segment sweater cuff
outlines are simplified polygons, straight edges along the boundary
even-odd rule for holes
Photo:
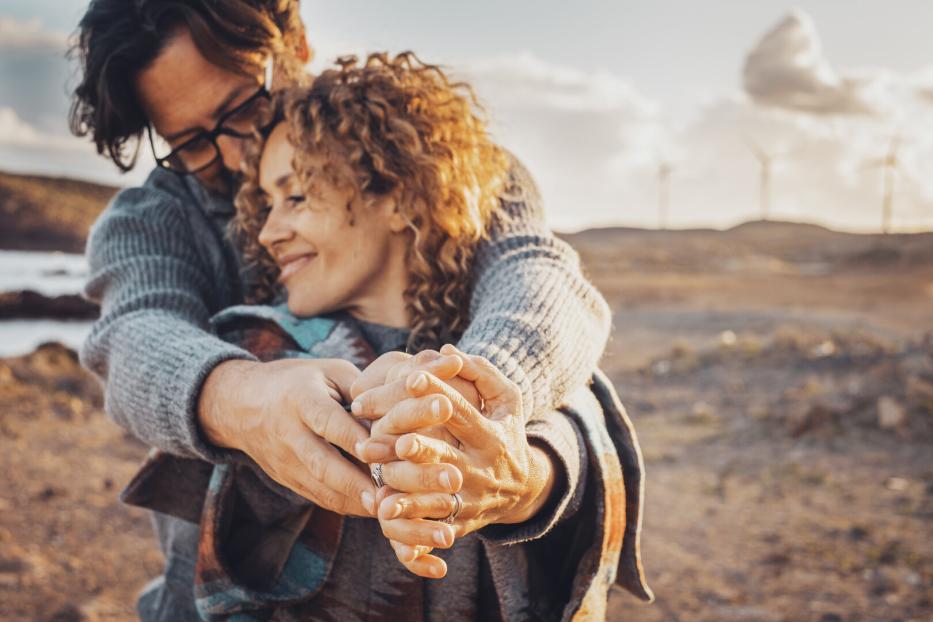
[[[511,381],[517,385],[521,393],[522,399],[522,411],[526,421],[530,419],[535,411],[534,394],[532,381],[521,365],[519,359],[509,352],[515,350],[514,344],[505,344],[513,346],[507,349],[490,342],[478,340],[465,339],[458,343],[458,348],[466,354],[482,356],[488,360]]]
[[[526,522],[517,524],[495,524],[486,526],[478,532],[481,538],[490,544],[505,546],[540,539],[561,523],[573,517],[580,508],[585,490],[587,461],[584,442],[576,425],[568,416],[559,411],[554,411],[544,420],[535,421],[529,424],[527,434],[530,443],[547,451],[551,458],[555,471],[555,489],[553,495],[556,499],[552,500],[535,516]]]
[[[170,427],[183,435],[178,441],[181,446],[187,448],[197,457],[212,463],[224,463],[236,461],[241,457],[240,452],[216,446],[207,441],[198,421],[198,409],[201,390],[211,372],[221,363],[231,360],[244,360],[257,361],[256,357],[241,348],[212,339],[211,347],[189,352],[185,364],[179,366],[170,380],[167,391],[170,400],[174,394],[178,401],[167,408],[165,412],[182,414],[185,419]]]

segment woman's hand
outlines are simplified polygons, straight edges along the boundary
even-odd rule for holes
[[[371,432],[374,439],[384,431],[400,435],[395,444],[395,452],[402,461],[385,464],[382,469],[383,479],[392,490],[381,490],[378,515],[384,534],[391,539],[399,560],[417,575],[435,577],[444,575],[443,560],[427,554],[432,546],[445,548],[453,545],[454,539],[494,523],[520,523],[534,516],[548,500],[555,479],[549,456],[542,450],[528,444],[521,408],[521,394],[517,387],[484,358],[462,354],[451,346],[445,346],[440,353],[459,356],[464,362],[458,376],[474,385],[485,407],[487,417],[451,387],[432,374],[421,372],[411,373],[405,385],[409,398],[436,412],[459,446],[413,431],[405,417],[391,412],[374,424]],[[459,492],[464,506],[451,526],[437,520],[450,516],[456,507],[452,487],[430,486],[430,482],[413,480],[412,474],[422,472],[432,464],[436,470],[454,466],[463,477]]]

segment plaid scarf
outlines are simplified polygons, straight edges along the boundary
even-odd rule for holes
[[[121,495],[122,501],[200,524],[200,538],[194,588],[197,610],[204,621],[264,621],[281,608],[299,617],[303,605],[309,606],[324,584],[341,540],[343,517],[311,503],[272,481],[250,460],[239,454],[231,462],[217,465],[154,451]],[[653,598],[644,578],[639,551],[644,466],[634,430],[609,381],[598,371],[591,385],[574,394],[562,410],[576,422],[584,439],[589,461],[586,502],[573,518],[538,541],[512,546],[497,546],[483,541],[503,616],[507,620],[526,620],[533,611],[558,620],[603,620],[610,586],[615,582],[645,601]],[[216,315],[212,322],[219,337],[243,347],[263,361],[285,358],[343,358],[363,368],[376,356],[352,318],[342,314],[297,320],[283,307],[237,306]],[[538,611],[547,594],[570,593],[570,602],[561,603],[562,614]],[[515,572],[516,568],[554,568],[553,572]],[[558,571],[553,558],[555,550],[561,557]]]

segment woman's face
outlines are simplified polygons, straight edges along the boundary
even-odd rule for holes
[[[285,124],[279,124],[272,132],[264,147],[260,163],[259,182],[268,199],[271,209],[258,240],[273,257],[281,270],[280,280],[287,289],[289,310],[297,316],[312,316],[346,308],[362,319],[398,326],[405,326],[403,294],[406,282],[404,224],[396,212],[394,202],[387,198],[360,198],[350,204],[352,193],[328,182],[319,169],[309,188],[303,188],[293,169],[294,148],[288,140]],[[318,160],[312,155],[306,159],[314,165],[324,166],[323,156]]]

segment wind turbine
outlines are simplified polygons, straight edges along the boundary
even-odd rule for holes
[[[671,163],[665,160],[659,162],[657,173],[658,173],[658,221],[660,230],[666,230],[668,227],[668,223],[670,192],[670,177],[673,171]]]
[[[872,162],[875,168],[883,168],[882,181],[882,234],[890,233],[896,177],[896,173],[900,167],[900,161],[898,157],[898,153],[900,146],[900,137],[896,136],[891,139],[888,150],[885,156]]]
[[[774,152],[769,152],[760,147],[761,146],[749,138],[746,138],[746,142],[749,148],[760,164],[760,180],[759,203],[761,220],[768,220],[770,214],[771,202],[773,164],[777,158],[785,154]]]

